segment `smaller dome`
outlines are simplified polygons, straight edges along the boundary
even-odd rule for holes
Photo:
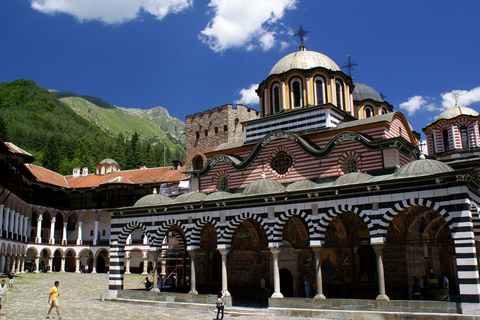
[[[104,160],[100,161],[100,164],[113,164],[118,165],[118,164],[114,159],[106,158],[107,159],[102,159]]]
[[[332,184],[334,186],[345,185],[362,182],[371,178],[373,177],[369,174],[358,172],[353,172],[341,176],[336,179]]]
[[[285,189],[287,191],[295,191],[299,190],[312,189],[318,187],[318,184],[313,182],[312,181],[307,179],[308,180],[303,180],[294,182],[288,185]]]
[[[228,192],[222,191],[216,191],[218,192],[214,192],[208,195],[203,199],[201,200],[208,201],[213,200],[217,200],[234,197],[237,195]]]
[[[201,200],[207,196],[206,194],[198,192],[190,192],[179,195],[178,197],[176,197],[174,201],[178,203],[179,202],[190,202],[197,201]]]
[[[242,194],[247,195],[260,194],[273,192],[282,190],[284,188],[282,184],[281,184],[277,181],[272,179],[264,178],[262,174],[262,178],[259,179],[250,183],[244,190]]]
[[[354,83],[353,98],[356,101],[361,101],[369,99],[374,101],[377,102],[384,102],[384,101],[380,95],[376,90],[369,86],[365,84],[359,83]]]
[[[139,199],[134,205],[134,207],[147,206],[159,205],[164,204],[170,202],[172,202],[172,199],[164,195],[154,193],[145,196]]]
[[[436,121],[444,119],[446,120],[453,119],[461,115],[479,116],[478,112],[472,109],[467,107],[463,107],[456,105],[455,106],[444,111],[436,118]]]
[[[451,167],[444,163],[436,160],[428,159],[419,159],[421,160],[416,160],[406,164],[396,171],[392,176],[399,177],[407,177],[424,175],[455,171]]]

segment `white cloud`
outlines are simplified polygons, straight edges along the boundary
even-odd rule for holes
[[[405,110],[409,116],[414,114],[418,111],[422,109],[425,109],[429,111],[432,111],[437,109],[434,104],[427,101],[428,100],[432,99],[430,98],[417,95],[416,96],[410,97],[407,102],[404,102],[399,105],[399,108]]]
[[[258,84],[252,84],[247,88],[245,88],[241,89],[240,93],[241,97],[240,99],[235,101],[236,104],[253,105],[258,105],[259,103],[259,98],[256,92],[254,91],[258,88]]]
[[[450,92],[448,92],[441,94],[442,100],[442,105],[443,109],[447,109],[454,106],[455,102],[453,98],[452,93],[455,91],[458,93],[458,105],[462,106],[467,107],[475,103],[480,102],[480,87],[477,87],[469,91],[465,90],[454,90]]]
[[[209,6],[213,8],[214,16],[199,36],[202,41],[210,46],[210,48],[216,52],[222,52],[227,49],[243,47],[247,50],[252,50],[258,46],[263,50],[269,50],[274,46],[277,40],[275,37],[277,28],[284,27],[279,22],[283,17],[286,10],[293,10],[298,0],[211,0]]]
[[[31,8],[47,14],[64,13],[72,15],[81,22],[94,20],[98,20],[108,24],[119,24],[137,18],[142,10],[152,15],[156,16],[157,19],[161,19],[170,13],[178,13],[188,8],[193,5],[193,0],[99,0],[31,0]]]

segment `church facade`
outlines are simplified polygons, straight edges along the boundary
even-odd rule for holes
[[[479,248],[480,224],[477,207],[480,201],[479,158],[479,114],[474,110],[457,106],[446,111],[423,130],[427,138],[428,158],[419,152],[419,134],[412,129],[407,119],[368,85],[354,82],[331,58],[302,46],[300,50],[287,55],[276,63],[257,89],[260,105],[259,112],[244,106],[224,106],[186,117],[186,166],[123,171],[111,158],[101,162],[94,175],[79,169],[72,176],[64,177],[32,164],[33,157],[12,144],[0,143],[1,192],[0,217],[1,240],[0,269],[24,271],[26,262],[31,262],[38,272],[42,263],[52,271],[79,272],[83,264],[98,272],[109,272],[109,296],[115,298],[124,288],[124,274],[133,273],[153,274],[154,284],[161,280],[164,290],[198,294],[215,294],[220,290],[226,291],[234,301],[261,301],[294,297],[393,300],[411,299],[411,288],[414,277],[422,279],[425,299],[443,299],[449,293],[454,301],[474,305],[480,302]],[[450,280],[449,292],[441,287],[443,274]]]

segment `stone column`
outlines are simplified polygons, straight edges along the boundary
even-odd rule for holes
[[[38,273],[40,272],[40,257],[38,254],[35,258],[36,268],[37,269],[33,272]]]
[[[67,245],[67,228],[68,222],[63,222],[62,240],[62,245]]]
[[[20,257],[18,254],[16,257],[15,255],[14,262],[14,273],[19,273],[20,271]]]
[[[198,292],[196,289],[196,275],[195,266],[196,250],[189,250],[190,260],[191,271],[190,276],[190,282],[191,288],[189,292],[191,294],[198,294]]]
[[[84,222],[80,221],[78,223],[78,233],[77,240],[76,244],[78,245],[82,245],[83,240],[82,233],[82,229],[83,223]]]
[[[94,225],[95,223],[94,228],[94,230],[93,245],[97,245],[98,241],[98,233],[99,221],[97,220],[95,220]]]
[[[225,248],[220,248],[222,249],[218,249],[221,255],[222,261],[222,290],[225,294],[226,292],[226,296],[230,296],[230,294],[228,290],[228,283],[227,264],[227,255],[229,251],[229,249]]]
[[[42,219],[41,215],[38,219],[37,217],[37,232],[36,236],[35,243],[41,243],[41,235],[42,223]]]
[[[9,232],[11,233],[10,236],[11,239],[14,239],[14,235],[13,237],[14,231],[15,215],[15,210],[10,209],[10,221]]]
[[[143,261],[144,262],[143,266],[143,270],[142,275],[148,275],[148,252],[144,252]]]
[[[313,249],[315,256],[315,260],[316,280],[316,286],[317,290],[314,299],[326,299],[325,295],[323,293],[322,271],[321,266],[322,266],[321,255],[321,247],[315,247],[311,249]]]
[[[80,258],[79,256],[75,256],[76,261],[75,272],[76,273],[81,273],[80,268]]]
[[[150,250],[150,251],[153,257],[153,268],[154,266],[153,273],[153,287],[150,291],[155,292],[159,293],[160,291],[158,287],[158,263],[159,251],[158,251],[155,249]]]
[[[67,257],[63,256],[61,258],[61,267],[60,272],[64,273],[65,271],[65,264],[66,258]]]
[[[0,256],[0,272],[5,273],[6,259],[5,255],[3,254],[1,255]]]
[[[56,218],[52,218],[50,225],[50,233],[49,244],[54,244],[55,242],[55,238],[54,234],[55,228],[55,224]]]
[[[278,256],[280,252],[280,248],[276,247],[272,248],[269,249],[271,250],[273,257],[273,266],[274,286],[274,292],[271,297],[272,298],[283,298],[283,295],[280,290],[280,278],[278,262]]]
[[[125,256],[125,270],[124,274],[128,275],[131,274],[130,269],[130,256]]]
[[[4,204],[0,204],[0,236],[3,229],[3,225],[4,213]]]
[[[4,216],[3,227],[3,231],[6,231],[6,236],[8,239],[8,228],[9,224],[8,223],[9,219],[9,215],[10,209],[9,207],[5,207],[4,210]]]
[[[25,237],[24,241],[28,241],[29,236],[28,231],[28,221],[29,217],[25,216],[24,217],[24,222],[23,226],[24,230],[23,229],[23,234]]]
[[[25,264],[26,256],[21,256],[20,263],[20,271],[21,273],[25,273]]]
[[[21,217],[20,214],[17,217],[17,221],[16,236],[16,240],[22,240],[23,232],[23,224],[24,220],[22,215]]]
[[[92,256],[92,269],[91,273],[95,273],[93,274],[97,273],[96,268],[96,257],[94,256]]]
[[[54,256],[50,256],[48,260],[48,262],[49,270],[47,271],[48,273],[53,272],[53,262]]]
[[[383,260],[382,255],[383,245],[374,245],[373,247],[376,255],[378,280],[379,294],[376,299],[377,300],[386,300],[386,301],[390,300],[388,296],[386,295],[385,284],[385,278],[384,273]]]
[[[6,255],[6,262],[5,271],[6,273],[10,272],[11,268],[11,260],[12,256],[10,255]]]

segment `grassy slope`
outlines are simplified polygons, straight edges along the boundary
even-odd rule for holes
[[[136,130],[142,139],[151,139],[158,142],[161,141],[167,141],[167,145],[173,147],[173,143],[168,139],[166,139],[165,132],[161,129],[159,124],[153,122],[147,119],[144,119],[128,114],[119,108],[102,108],[80,97],[66,97],[59,99],[63,102],[70,106],[76,113],[92,122],[94,124],[100,127],[106,132],[111,135],[122,133],[129,139]],[[184,124],[180,121],[181,125]]]

